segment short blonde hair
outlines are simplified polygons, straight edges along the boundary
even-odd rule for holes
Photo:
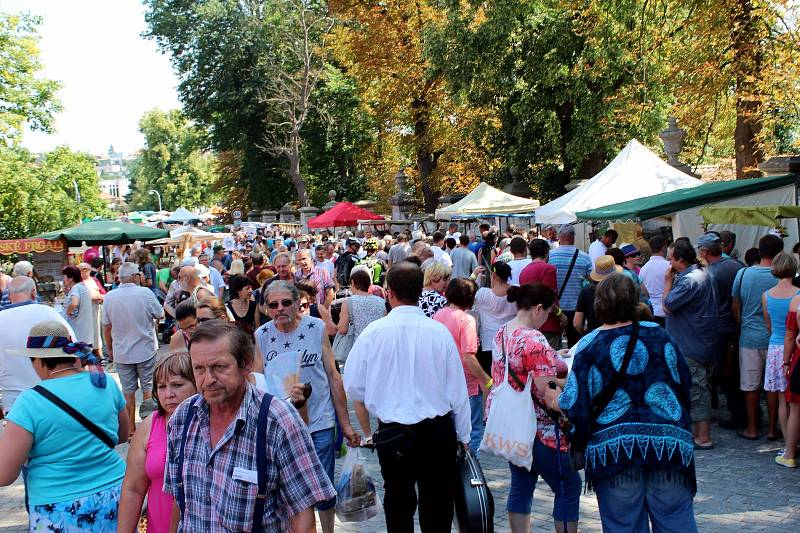
[[[788,254],[784,252],[779,252],[773,260],[771,271],[774,276],[779,279],[794,278],[797,272],[798,263],[793,254]]]
[[[423,285],[427,286],[442,279],[450,276],[451,272],[451,268],[440,262],[436,261],[425,268],[424,275]]]
[[[241,259],[236,259],[231,262],[231,265],[229,271],[229,275],[245,275],[244,264]]]

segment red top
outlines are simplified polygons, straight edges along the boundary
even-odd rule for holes
[[[555,266],[543,261],[534,261],[523,269],[519,277],[519,283],[522,285],[538,282],[542,283],[550,288],[557,293],[557,272]],[[557,333],[561,331],[560,322],[554,313],[550,313],[549,317],[539,330],[544,333]]]

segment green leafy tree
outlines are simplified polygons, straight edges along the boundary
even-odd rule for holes
[[[642,12],[635,1],[616,2],[612,8],[601,2],[573,2],[558,0],[497,0],[493,2],[442,0],[435,3],[447,11],[446,21],[430,29],[427,51],[437,72],[441,72],[453,93],[477,106],[492,106],[500,118],[502,134],[498,140],[506,162],[518,165],[538,189],[543,198],[563,193],[563,187],[570,179],[590,177],[602,168],[608,157],[632,137],[651,142],[663,123],[668,95],[654,81],[663,64],[650,59],[644,29],[654,15],[650,11]]]
[[[0,141],[6,145],[18,143],[25,125],[34,130],[49,132],[53,129],[53,115],[61,109],[55,95],[60,86],[57,82],[41,78],[37,75],[42,67],[39,58],[37,27],[40,21],[37,17],[0,13]]]
[[[225,0],[145,0],[148,34],[169,57],[180,80],[178,90],[185,115],[208,131],[207,144],[222,156],[220,189],[225,205],[248,209],[248,201],[260,208],[275,208],[299,199],[297,188],[290,179],[286,155],[268,149],[271,134],[286,132],[276,127],[291,120],[292,113],[280,108],[280,96],[301,63],[294,52],[298,49],[297,18],[288,16],[294,2],[272,2]],[[314,60],[310,65],[318,76],[315,90],[309,92],[306,118],[301,130],[298,161],[299,173],[312,203],[324,202],[329,189],[334,187],[343,197],[356,198],[363,194],[365,177],[360,152],[366,149],[372,130],[357,89],[351,78],[342,75],[341,70],[327,63],[320,69],[319,35],[312,35]],[[276,68],[283,61],[287,62],[283,76],[278,76]],[[310,2],[319,14],[324,12],[324,3]]]
[[[99,186],[93,159],[89,154],[71,152],[67,147],[59,147],[37,160],[25,149],[1,147],[0,152],[0,239],[29,237],[36,234],[75,225],[85,218],[108,215],[107,208],[99,197]]]
[[[160,193],[164,210],[173,210],[179,207],[193,208],[208,205],[211,200],[212,186],[216,180],[215,163],[212,156],[202,151],[205,132],[191,123],[181,111],[175,110],[167,112],[153,110],[145,113],[140,121],[139,126],[145,140],[144,148],[134,164],[131,172],[133,189],[131,194],[130,203],[135,208],[157,208],[157,198],[148,191],[155,190]]]

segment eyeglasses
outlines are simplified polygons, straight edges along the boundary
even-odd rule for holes
[[[309,308],[310,307],[310,303],[306,302],[299,304],[299,309],[301,310],[305,310]]]
[[[283,300],[270,302],[267,304],[268,308],[274,310],[279,308],[279,306],[284,308],[291,307],[294,303],[294,301],[289,299],[285,299]]]

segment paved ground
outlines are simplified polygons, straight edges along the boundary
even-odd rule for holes
[[[698,493],[695,502],[695,510],[699,528],[703,532],[749,532],[753,531],[800,532],[800,469],[792,470],[775,465],[773,459],[781,443],[769,443],[765,440],[751,442],[740,439],[732,432],[721,430],[715,427],[712,434],[718,445],[713,451],[697,452]],[[488,455],[482,459],[484,471],[495,499],[495,531],[509,531],[505,505],[509,484],[508,465]],[[0,489],[0,532],[26,532],[27,517],[23,503],[23,491],[21,479],[11,486]],[[534,497],[532,531],[552,531],[552,493],[541,479]],[[596,500],[593,494],[583,494],[581,500],[581,515],[580,530],[587,532],[601,531]],[[385,524],[381,515],[366,522],[355,524],[337,524],[337,531],[359,533],[385,532]],[[376,455],[366,451],[366,456],[372,476],[380,479]],[[118,447],[118,453],[124,456],[128,445]],[[342,461],[337,461],[337,477]]]

